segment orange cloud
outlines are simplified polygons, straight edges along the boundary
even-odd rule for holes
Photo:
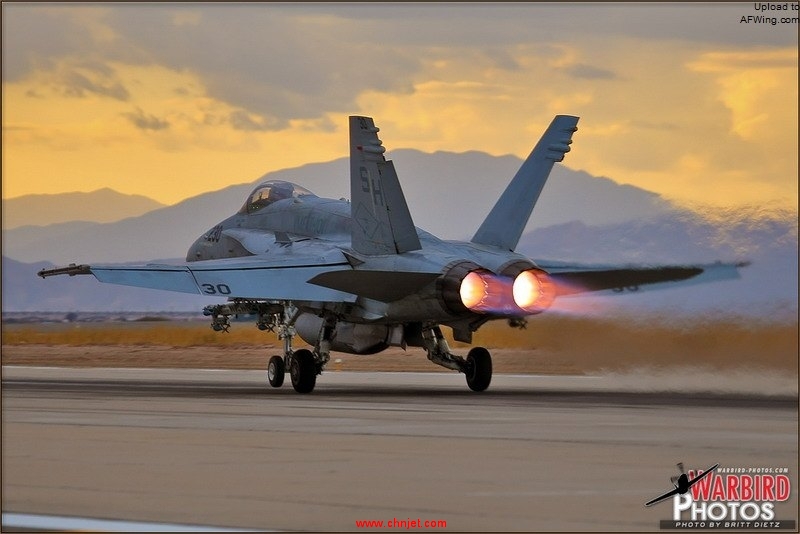
[[[4,83],[4,197],[52,190],[90,190],[106,186],[128,193],[141,193],[167,203],[231,184],[253,180],[266,172],[347,155],[346,115],[353,113],[372,114],[385,133],[386,148],[462,151],[474,150],[525,157],[555,113],[581,115],[580,129],[565,165],[649,189],[671,198],[723,205],[780,199],[797,203],[797,48],[737,49],[673,42],[604,36],[559,43],[448,47],[436,45],[396,53],[421,57],[410,85],[388,84],[355,91],[354,110],[335,107],[314,117],[289,119],[278,126],[271,117],[225,100],[208,89],[214,82],[200,72],[150,62],[141,64],[68,56],[41,66],[23,79]],[[112,43],[119,38],[96,11],[81,12],[95,40]],[[175,27],[192,29],[204,20],[199,12],[178,10],[170,20]],[[322,30],[327,24],[342,29],[342,20],[319,17],[315,23]]]

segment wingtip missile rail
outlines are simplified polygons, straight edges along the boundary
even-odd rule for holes
[[[92,274],[91,271],[90,266],[84,264],[78,265],[73,263],[68,266],[64,267],[49,269],[42,269],[36,274],[42,278],[46,278],[52,276],[61,275],[65,274],[71,276]]]

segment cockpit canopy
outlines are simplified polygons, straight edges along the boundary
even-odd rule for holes
[[[276,180],[272,180],[260,184],[248,197],[240,212],[243,214],[251,214],[262,209],[276,201],[291,198],[296,198],[310,196],[315,198],[316,195],[304,188],[290,182]]]

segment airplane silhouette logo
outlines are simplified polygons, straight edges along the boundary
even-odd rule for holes
[[[650,506],[662,501],[674,495],[679,494],[683,495],[696,483],[716,469],[720,465],[718,463],[711,467],[701,474],[689,479],[688,475],[685,473],[683,463],[678,463],[677,466],[681,474],[678,476],[674,476],[670,479],[674,487],[674,489],[655,498],[645,503],[645,506]]]

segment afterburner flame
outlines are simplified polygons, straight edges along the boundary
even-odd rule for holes
[[[474,309],[479,306],[486,296],[486,285],[480,275],[476,270],[467,274],[461,283],[460,290],[460,294],[462,302],[468,309]]]
[[[554,287],[552,282],[544,271],[536,270],[527,270],[519,274],[514,281],[513,286],[513,295],[514,301],[519,308],[525,312],[530,313],[538,313],[550,307],[554,299]]]
[[[461,302],[471,311],[483,313],[506,313],[510,311],[509,305],[514,306],[510,301],[511,293],[511,280],[494,274],[485,270],[476,270],[467,274],[461,283],[460,290]]]
[[[468,309],[477,313],[485,313],[510,316],[519,316],[538,313],[548,308],[554,300],[553,284],[545,272],[537,269],[533,269],[521,272],[515,279],[495,274],[487,270],[480,269],[469,272],[461,281],[459,292],[462,304]]]

